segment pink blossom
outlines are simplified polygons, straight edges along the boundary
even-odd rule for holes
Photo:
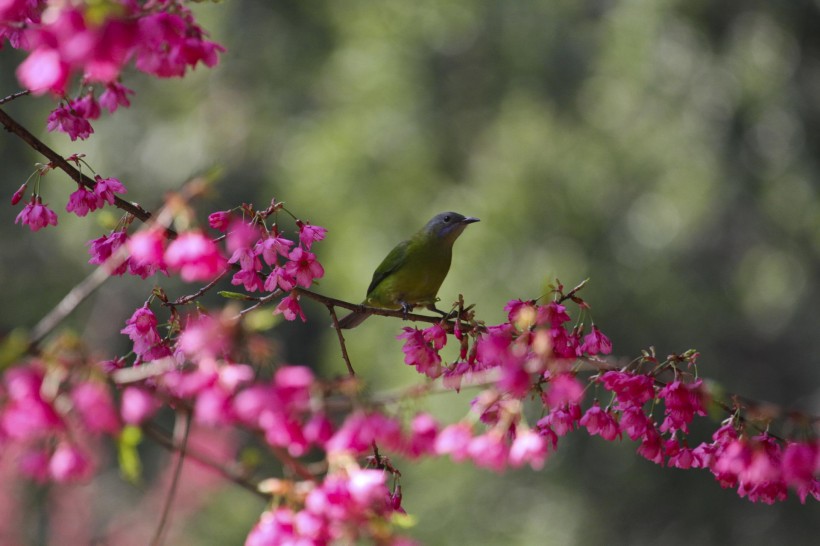
[[[653,425],[640,406],[631,405],[622,410],[619,422],[620,430],[628,435],[633,441],[646,435],[648,428]]]
[[[654,427],[649,427],[644,436],[642,442],[637,451],[643,457],[657,464],[663,464],[663,440]]]
[[[447,332],[440,324],[436,324],[423,330],[423,336],[425,341],[431,344],[434,350],[439,351],[446,345],[447,339]]]
[[[274,315],[278,314],[282,314],[286,320],[293,321],[298,315],[304,323],[306,321],[306,317],[299,304],[299,296],[297,295],[291,294],[284,298],[283,298],[274,310]]]
[[[508,451],[508,447],[504,442],[501,434],[494,430],[492,430],[487,433],[472,438],[468,447],[468,454],[476,466],[491,469],[497,472],[503,471],[507,463]]]
[[[130,256],[130,261],[132,265],[137,266],[150,267],[158,269],[165,269],[164,252],[165,236],[164,232],[158,229],[147,229],[136,233],[129,238],[126,243]]]
[[[302,546],[303,543],[298,542],[297,532],[294,526],[294,513],[290,508],[280,507],[270,511],[264,512],[245,540],[245,546],[281,546],[292,544]],[[310,542],[304,544],[304,546],[309,546]]]
[[[231,399],[230,395],[217,385],[205,389],[198,394],[196,400],[194,408],[194,417],[197,422],[205,425],[212,426],[232,423],[231,408]]]
[[[430,454],[434,452],[438,431],[438,425],[434,417],[427,413],[420,413],[412,419],[410,427],[410,437],[408,440],[406,450],[407,455],[411,457],[417,457]]]
[[[159,407],[159,403],[149,391],[140,387],[132,387],[125,388],[122,394],[121,407],[121,415],[124,422],[133,425],[138,425],[152,417]]]
[[[385,484],[385,480],[386,476],[384,471],[371,469],[361,470],[357,469],[350,472],[348,484],[348,489],[353,501],[363,508],[369,507],[372,504],[383,500],[386,496],[387,490]]]
[[[93,264],[103,264],[127,241],[127,234],[123,231],[117,230],[108,235],[104,235],[99,238],[87,242],[86,245],[89,246],[89,252],[92,256],[88,263]],[[126,265],[124,262],[116,269],[115,274],[123,274]]]
[[[274,292],[277,288],[287,292],[291,290],[297,285],[295,279],[282,268],[278,266],[273,268],[271,274],[266,279],[264,285],[264,289],[269,292]]]
[[[319,226],[314,226],[309,223],[305,223],[297,222],[299,233],[300,242],[308,252],[311,248],[313,243],[324,239],[327,232],[326,228]]]
[[[72,141],[79,139],[83,140],[89,137],[94,131],[88,120],[80,115],[69,106],[59,106],[51,112],[48,118],[47,129],[50,131],[58,130],[69,135]]]
[[[126,193],[127,191],[123,184],[117,178],[103,178],[98,175],[94,177],[96,182],[94,189],[94,192],[98,199],[98,206],[102,207],[104,202],[107,202],[112,205],[115,203],[115,193]]]
[[[196,360],[206,357],[220,357],[229,349],[231,341],[231,333],[226,325],[216,318],[202,314],[189,318],[177,341],[177,347],[190,358]]]
[[[508,321],[512,324],[516,323],[523,312],[531,311],[535,316],[536,307],[534,301],[525,301],[518,299],[520,300],[511,300],[505,305],[504,310],[508,315]]]
[[[288,257],[294,242],[278,235],[277,233],[262,239],[256,243],[255,250],[256,254],[262,256],[266,263],[273,266],[277,263],[277,255]]]
[[[405,354],[404,362],[409,365],[415,366],[419,373],[423,373],[432,378],[438,377],[442,374],[441,359],[438,353],[425,338],[424,331],[411,327],[403,327],[404,333],[398,335],[396,339],[404,339],[405,342],[402,349]]]
[[[117,82],[113,82],[106,85],[105,91],[99,96],[99,104],[111,113],[113,113],[121,106],[126,108],[130,106],[129,94],[133,95],[134,91]]]
[[[139,18],[138,22],[139,32],[137,47],[136,67],[140,70],[161,77],[182,77],[188,67],[193,68],[199,61],[208,66],[214,66],[217,61],[217,53],[225,50],[221,45],[203,40],[203,31],[193,22],[192,18],[165,12],[159,12]]]
[[[16,71],[17,77],[23,86],[38,95],[47,92],[51,92],[56,95],[63,95],[70,71],[68,63],[64,62],[58,52],[48,47],[39,47],[32,52],[19,66]]]
[[[515,439],[510,447],[509,456],[510,465],[514,467],[520,467],[525,464],[529,463],[533,470],[540,470],[544,465],[547,455],[547,443],[541,435],[537,434],[530,430],[518,430]]]
[[[452,366],[445,369],[442,375],[442,385],[446,388],[455,390],[456,392],[460,392],[462,380],[463,377],[470,372],[472,368],[468,362],[460,361],[453,364]]]
[[[28,225],[31,231],[37,231],[50,225],[56,226],[58,222],[57,215],[48,206],[43,204],[40,195],[32,195],[31,200],[16,217],[15,222],[24,225]]]
[[[157,330],[157,320],[153,312],[146,305],[136,310],[133,314],[126,322],[126,326],[120,332],[129,336],[133,343],[133,351],[144,359],[151,360],[149,357],[150,350],[162,344],[162,340]]]
[[[561,325],[571,320],[567,312],[565,306],[554,301],[546,305],[539,308],[539,315],[538,324],[550,324],[553,329],[561,327]]]
[[[78,447],[66,442],[61,442],[57,447],[49,461],[49,474],[56,482],[61,483],[72,481],[85,479],[91,474],[91,464],[88,458]]]
[[[93,92],[89,92],[79,99],[70,101],[70,108],[79,116],[86,119],[98,119],[100,115],[100,107],[94,96]]]
[[[75,386],[71,392],[71,399],[74,407],[87,430],[93,433],[102,432],[113,435],[118,433],[121,426],[118,415],[109,391],[102,383],[87,381]]]
[[[583,400],[584,387],[576,378],[574,374],[570,373],[560,373],[549,381],[549,387],[543,397],[547,405],[551,408],[563,407],[567,404],[578,404]]]
[[[310,442],[318,446],[323,447],[328,440],[333,436],[333,428],[331,423],[324,413],[315,413],[304,426],[304,437]]]
[[[226,261],[219,251],[216,245],[202,233],[198,231],[190,231],[182,234],[170,243],[165,253],[165,261],[169,269],[180,273],[181,278],[186,282],[201,281],[209,281],[224,271],[226,265]]]
[[[585,336],[580,350],[590,355],[605,354],[610,354],[612,351],[612,344],[608,337],[605,335],[593,324],[590,333]]]
[[[784,479],[791,485],[798,487],[804,486],[809,484],[815,479],[814,475],[820,471],[820,446],[817,442],[811,443],[803,443],[789,442],[784,450],[782,458],[782,466]]]
[[[73,212],[78,216],[82,217],[86,216],[88,212],[96,210],[99,208],[98,201],[98,197],[84,186],[78,184],[78,189],[70,195],[66,207],[66,211]]]
[[[671,439],[664,443],[664,452],[668,459],[668,466],[683,469],[687,469],[696,467],[696,456],[692,450],[686,446],[680,445],[676,439]]]
[[[210,227],[224,233],[227,230],[232,218],[230,211],[217,211],[209,215],[208,220]]]
[[[579,421],[580,425],[586,427],[590,435],[599,435],[603,438],[610,441],[621,434],[617,422],[612,415],[609,410],[603,410],[596,400]]]
[[[235,286],[242,285],[245,290],[249,292],[262,291],[265,287],[265,283],[260,276],[255,270],[241,269],[233,275],[231,279],[231,284]]]
[[[447,454],[451,456],[452,460],[457,462],[465,460],[469,455],[469,446],[473,437],[471,428],[469,424],[462,422],[446,426],[437,436],[434,447],[436,453],[440,455]]]
[[[622,408],[633,406],[641,407],[646,402],[655,397],[654,382],[652,377],[645,375],[619,371],[606,371],[599,379],[606,389],[615,393],[617,400]]]
[[[398,422],[391,418],[378,413],[367,413],[359,411],[348,416],[342,425],[327,442],[325,447],[328,452],[342,452],[363,453],[372,449],[372,444],[374,440],[385,449],[399,448],[402,444],[401,428]]]
[[[581,410],[579,404],[571,404],[555,408],[545,417],[538,421],[538,427],[549,427],[558,436],[563,436],[575,429],[581,418]]]
[[[702,380],[698,380],[688,384],[676,380],[659,391],[657,396],[665,401],[665,419],[660,428],[661,432],[672,432],[678,430],[688,433],[688,423],[697,415],[705,416],[706,412],[703,403]]]
[[[284,268],[287,273],[296,279],[297,285],[307,288],[310,287],[314,280],[323,277],[324,273],[324,269],[316,259],[314,254],[297,247],[289,253],[288,257],[289,261],[285,264]]]
[[[11,201],[11,205],[17,205],[22,199],[24,195],[28,182],[22,184],[18,190],[13,194]]]

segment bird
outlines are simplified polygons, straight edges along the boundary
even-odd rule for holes
[[[408,239],[395,246],[376,269],[362,305],[376,308],[402,310],[407,313],[418,305],[446,315],[435,307],[438,291],[450,268],[453,244],[469,224],[479,222],[478,218],[465,216],[455,212],[443,212],[436,215],[422,228]],[[368,313],[355,311],[338,321],[341,329],[350,329],[356,327],[369,317]]]

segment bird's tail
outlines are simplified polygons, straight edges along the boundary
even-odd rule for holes
[[[339,321],[339,327],[342,329],[350,329],[354,328],[359,325],[366,320],[369,316],[369,314],[363,313],[352,312],[340,320]]]

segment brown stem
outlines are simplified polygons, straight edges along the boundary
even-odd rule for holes
[[[92,190],[97,183],[74,167],[60,155],[45,144],[7,114],[4,110],[0,108],[0,122],[5,126],[6,130],[16,135],[38,152],[47,158],[53,166],[62,170],[78,183]],[[145,210],[138,204],[129,202],[115,196],[115,206],[120,209],[131,214],[145,223],[151,218],[151,214]]]
[[[189,458],[215,471],[228,480],[245,489],[266,500],[270,498],[268,495],[259,491],[258,486],[245,478],[241,472],[236,469],[236,465],[225,465],[213,459],[207,455],[200,453],[189,446],[186,449],[186,453]],[[179,451],[182,447],[169,438],[155,425],[149,423],[141,427],[144,433],[158,444],[171,451]]]
[[[0,105],[10,102],[20,97],[30,94],[30,90],[24,90],[17,92],[10,95],[1,99],[0,100]]]
[[[350,376],[354,378],[355,373],[346,348],[345,340],[342,334],[335,308],[333,305],[326,305],[331,316],[334,328],[336,332],[339,341],[341,353],[347,367]]]
[[[178,454],[178,458],[168,493],[165,500],[161,517],[151,543],[152,546],[160,546],[162,543],[163,535],[170,516],[171,507],[179,484],[179,480],[185,459],[190,430],[191,420],[191,413],[188,411],[179,410],[176,415],[176,424],[174,434],[176,438],[174,443],[179,445]]]

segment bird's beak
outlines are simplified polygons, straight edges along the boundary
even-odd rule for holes
[[[469,224],[481,221],[477,218],[473,217],[466,217],[460,222],[463,224]]]

